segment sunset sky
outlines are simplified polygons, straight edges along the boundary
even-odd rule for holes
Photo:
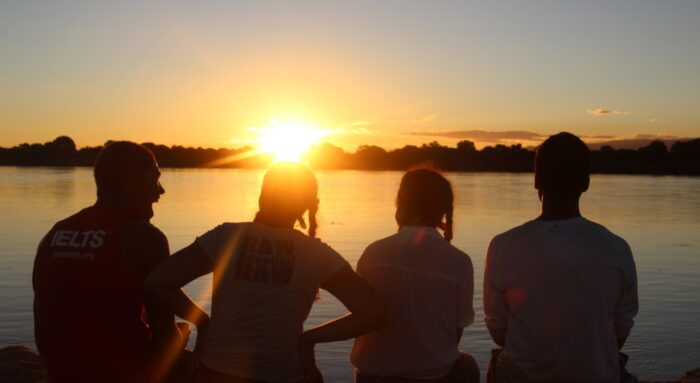
[[[12,146],[24,142],[47,142],[60,135],[71,135],[79,146],[98,145],[111,138],[189,146],[238,147],[250,143],[271,120],[302,122],[328,131],[325,140],[353,151],[359,144],[373,144],[390,148],[436,140],[451,145],[464,138],[483,144],[523,142],[532,145],[548,134],[566,129],[594,141],[649,135],[667,137],[700,137],[700,1],[495,1],[491,2],[405,1],[243,1],[174,2],[36,1],[19,0],[0,3],[0,146]]]

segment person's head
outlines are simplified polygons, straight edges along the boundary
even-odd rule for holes
[[[452,240],[453,210],[454,197],[450,182],[437,171],[422,168],[408,171],[402,178],[396,200],[396,210],[395,217],[400,229],[404,226],[419,226],[440,227],[444,229],[444,236],[447,241]],[[446,219],[443,227],[443,217]]]
[[[579,137],[567,132],[561,132],[546,139],[536,150],[535,165],[535,187],[539,193],[540,197],[552,198],[562,200],[578,200],[581,194],[589,188],[590,158],[590,152],[585,143]]]
[[[128,214],[150,219],[153,215],[152,204],[158,201],[160,195],[165,192],[159,181],[160,173],[157,162],[151,151],[143,146],[127,141],[111,142],[99,153],[94,166],[94,176],[97,187],[97,193],[98,201],[102,201],[117,205],[121,208],[126,209]]]
[[[257,216],[275,217],[280,221],[299,222],[303,228],[307,228],[303,216],[305,212],[309,211],[309,225],[308,232],[310,237],[315,237],[317,226],[316,216],[319,202],[317,195],[318,189],[317,182],[314,174],[307,166],[297,163],[277,163],[270,167],[264,177],[259,202],[260,211]]]

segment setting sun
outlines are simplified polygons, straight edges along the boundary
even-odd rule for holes
[[[274,155],[275,159],[279,161],[300,161],[305,153],[310,147],[321,139],[326,133],[314,124],[296,121],[282,121],[271,119],[267,125],[259,129],[259,134],[258,139],[260,152]]]

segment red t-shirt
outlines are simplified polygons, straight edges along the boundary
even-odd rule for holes
[[[146,349],[150,338],[150,332],[144,316],[143,280],[130,274],[120,252],[120,232],[127,220],[116,210],[92,206],[58,223],[53,227],[39,247],[34,265],[33,284],[35,295],[35,332],[42,334],[37,340],[40,351],[44,359],[52,382],[82,382],[93,381],[134,382],[142,379],[147,357]]]

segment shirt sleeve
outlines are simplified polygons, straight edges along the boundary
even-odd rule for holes
[[[224,223],[196,238],[195,243],[197,243],[206,254],[215,262],[222,254],[232,252],[239,239],[236,233],[236,225],[231,223]]]
[[[488,329],[507,329],[508,308],[506,299],[505,290],[501,276],[502,271],[499,266],[498,259],[499,241],[497,236],[491,242],[488,249],[486,258],[484,278],[483,297],[485,320]]]
[[[320,282],[323,283],[336,272],[349,264],[341,255],[332,248],[319,240],[317,240],[318,262],[319,266],[317,270],[319,274],[318,277]]]
[[[623,284],[620,297],[615,306],[615,315],[614,326],[616,337],[619,339],[627,337],[630,333],[634,323],[633,319],[636,315],[638,311],[638,301],[637,280],[636,269],[631,250],[625,241],[624,248],[627,253],[625,258],[629,261],[622,269],[623,277]]]
[[[457,289],[457,328],[463,328],[472,324],[474,320],[475,314],[473,306],[474,284],[474,277],[473,266],[470,259],[468,262],[467,276],[462,284],[458,285]]]

